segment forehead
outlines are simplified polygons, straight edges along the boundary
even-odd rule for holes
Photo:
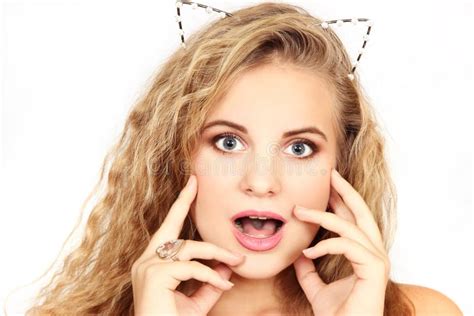
[[[235,80],[221,100],[217,103],[207,118],[205,122],[221,119],[227,119],[246,126],[251,134],[262,128],[280,131],[304,126],[315,125],[331,138],[331,121],[333,106],[332,94],[326,81],[321,76],[289,66],[270,64],[253,69],[243,73]]]

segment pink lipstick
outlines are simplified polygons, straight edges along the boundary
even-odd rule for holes
[[[286,221],[282,216],[272,212],[262,211],[248,210],[238,213],[232,217],[232,232],[240,244],[247,249],[255,251],[262,251],[269,250],[277,246],[283,236],[283,231]]]

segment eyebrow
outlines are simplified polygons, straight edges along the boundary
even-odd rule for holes
[[[318,128],[314,126],[308,126],[310,127],[306,127],[294,130],[291,130],[283,133],[282,137],[284,138],[303,133],[311,133],[316,134],[320,136],[327,142],[328,140],[326,135]],[[218,125],[222,125],[230,127],[238,130],[242,132],[243,133],[248,134],[248,129],[243,126],[239,124],[230,121],[224,120],[216,120],[210,122],[204,126],[201,130],[201,132],[213,126]]]

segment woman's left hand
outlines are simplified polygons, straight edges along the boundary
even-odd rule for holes
[[[307,253],[299,257],[294,263],[297,278],[311,305],[315,315],[383,315],[386,285],[389,279],[390,267],[390,261],[384,247],[380,231],[369,208],[361,196],[334,168],[331,173],[331,194],[329,202],[335,214],[319,210],[295,208],[294,212],[298,219],[311,223],[318,224],[326,229],[337,233],[340,237],[323,240],[308,249]],[[319,276],[311,259],[326,255],[327,254],[342,254],[350,261],[353,268],[354,274],[326,285]]]

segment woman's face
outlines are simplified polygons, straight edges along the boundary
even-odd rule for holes
[[[330,192],[330,170],[335,164],[335,136],[332,126],[332,111],[333,103],[329,88],[322,79],[314,74],[288,67],[273,65],[265,65],[245,73],[234,83],[226,94],[215,106],[205,122],[199,149],[193,161],[193,173],[197,175],[198,191],[190,212],[202,240],[227,249],[245,254],[247,259],[238,266],[230,268],[244,278],[261,279],[274,276],[293,263],[301,253],[311,242],[320,227],[299,221],[291,212],[295,204],[314,209],[326,210]],[[282,229],[283,237],[273,249],[261,251],[251,250],[241,245],[233,234],[234,223],[231,219],[235,214],[248,209],[270,211],[280,215],[287,221]],[[304,128],[313,128],[313,132],[289,133]],[[219,120],[221,124],[211,124]]]

